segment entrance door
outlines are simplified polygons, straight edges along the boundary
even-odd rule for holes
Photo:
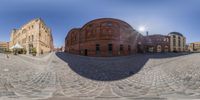
[[[29,44],[28,50],[30,55],[32,53],[33,45],[34,44]]]
[[[41,54],[43,54],[43,50],[41,50]]]
[[[84,54],[86,57],[88,55],[87,50],[88,49],[85,49]]]
[[[112,56],[113,46],[112,44],[108,44],[108,55],[111,56]]]

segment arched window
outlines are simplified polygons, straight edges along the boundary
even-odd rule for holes
[[[162,50],[161,45],[157,45],[157,52],[161,52]]]
[[[22,33],[26,33],[27,31],[28,30],[24,29],[23,28]]]
[[[169,51],[169,47],[166,45],[164,49],[165,52],[168,52]]]

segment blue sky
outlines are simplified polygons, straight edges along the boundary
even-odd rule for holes
[[[141,26],[146,26],[150,34],[167,34],[173,31],[177,31],[185,35],[187,39],[187,43],[193,42],[200,41],[200,19],[200,0],[0,0],[0,41],[9,41],[10,37],[10,33],[13,28],[20,28],[22,25],[35,18],[41,18],[46,22],[47,26],[51,28],[54,39],[54,43],[55,47],[63,45],[65,37],[70,29],[77,27],[81,27],[89,21],[94,19],[107,17],[111,18],[115,18],[123,20],[130,24],[133,28],[137,29]]]

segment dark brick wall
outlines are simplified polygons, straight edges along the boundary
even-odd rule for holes
[[[72,54],[86,55],[86,51],[88,56],[122,56],[127,55],[134,54],[138,52],[138,44],[139,40],[142,44],[143,43],[141,38],[143,37],[142,35],[133,29],[130,25],[123,21],[116,19],[108,18],[105,18],[101,19],[97,19],[90,22],[86,24],[81,28],[75,28],[70,31],[69,32],[65,40],[65,52],[74,53]],[[112,53],[109,53],[109,44],[112,44]],[[96,51],[96,45],[99,44],[99,52]],[[123,49],[120,50],[120,45],[123,45]]]

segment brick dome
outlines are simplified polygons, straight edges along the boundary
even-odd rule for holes
[[[138,52],[137,51],[137,46],[138,42],[142,36],[142,35],[135,30],[127,23],[123,21],[117,19],[109,18],[102,18],[100,19],[96,19],[91,21],[87,23],[81,28],[75,28],[69,31],[67,36],[66,39],[66,52],[68,52],[82,55],[95,56],[109,56],[126,55],[134,53]]]

